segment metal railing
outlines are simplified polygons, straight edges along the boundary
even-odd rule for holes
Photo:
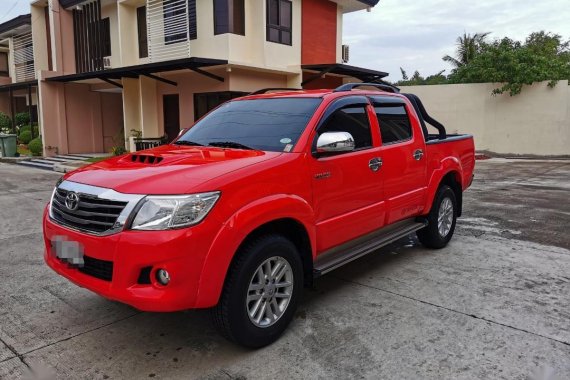
[[[168,141],[166,137],[162,137],[160,138],[135,138],[134,140],[136,151],[140,151],[142,150],[149,149],[162,145],[166,144]]]

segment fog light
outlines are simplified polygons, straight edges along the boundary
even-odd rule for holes
[[[170,280],[170,276],[168,272],[167,271],[163,269],[159,269],[156,273],[156,278],[158,282],[162,285],[166,285],[168,284]]]

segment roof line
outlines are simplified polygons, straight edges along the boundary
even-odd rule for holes
[[[20,26],[27,25],[31,25],[31,14],[25,14],[16,17],[1,24],[0,25],[0,34],[3,33],[7,32]]]
[[[112,79],[120,79],[123,77],[137,77],[140,75],[187,69],[193,70],[197,68],[224,65],[229,61],[224,60],[194,57],[180,59],[160,62],[156,62],[130,66],[121,67],[104,70],[86,72],[46,78],[46,81],[67,82],[78,81],[90,79],[99,79],[103,78]]]

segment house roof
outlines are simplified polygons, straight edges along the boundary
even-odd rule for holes
[[[338,63],[327,64],[317,64],[303,65],[301,66],[303,70],[315,71],[315,75],[308,78],[301,84],[304,85],[317,79],[326,74],[334,74],[353,77],[365,82],[373,82],[389,75],[389,74],[385,72]]]
[[[156,73],[187,69],[195,71],[208,76],[214,76],[214,75],[204,71],[200,68],[228,64],[227,60],[212,59],[208,58],[191,57],[189,58],[165,61],[115,68],[104,70],[72,74],[47,78],[46,81],[65,82],[71,82],[92,79],[110,80],[115,79],[120,79],[124,77],[137,77],[141,75],[151,76]]]
[[[16,17],[1,24],[0,25],[0,39],[6,38],[15,35],[20,34],[31,30],[31,14],[24,14]]]

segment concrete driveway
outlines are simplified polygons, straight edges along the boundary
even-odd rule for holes
[[[50,368],[60,379],[177,378],[238,379],[343,378],[454,379],[523,379],[555,373],[562,380],[570,376],[570,161],[510,161],[498,159],[478,162],[475,182],[465,197],[465,210],[452,243],[441,251],[426,250],[410,237],[321,278],[313,290],[307,291],[293,324],[277,343],[257,351],[244,350],[220,338],[210,324],[207,310],[164,314],[142,313],[130,307],[104,299],[61,278],[46,267],[42,260],[41,214],[58,174],[0,163],[0,378],[12,379],[27,375],[29,369]]]

